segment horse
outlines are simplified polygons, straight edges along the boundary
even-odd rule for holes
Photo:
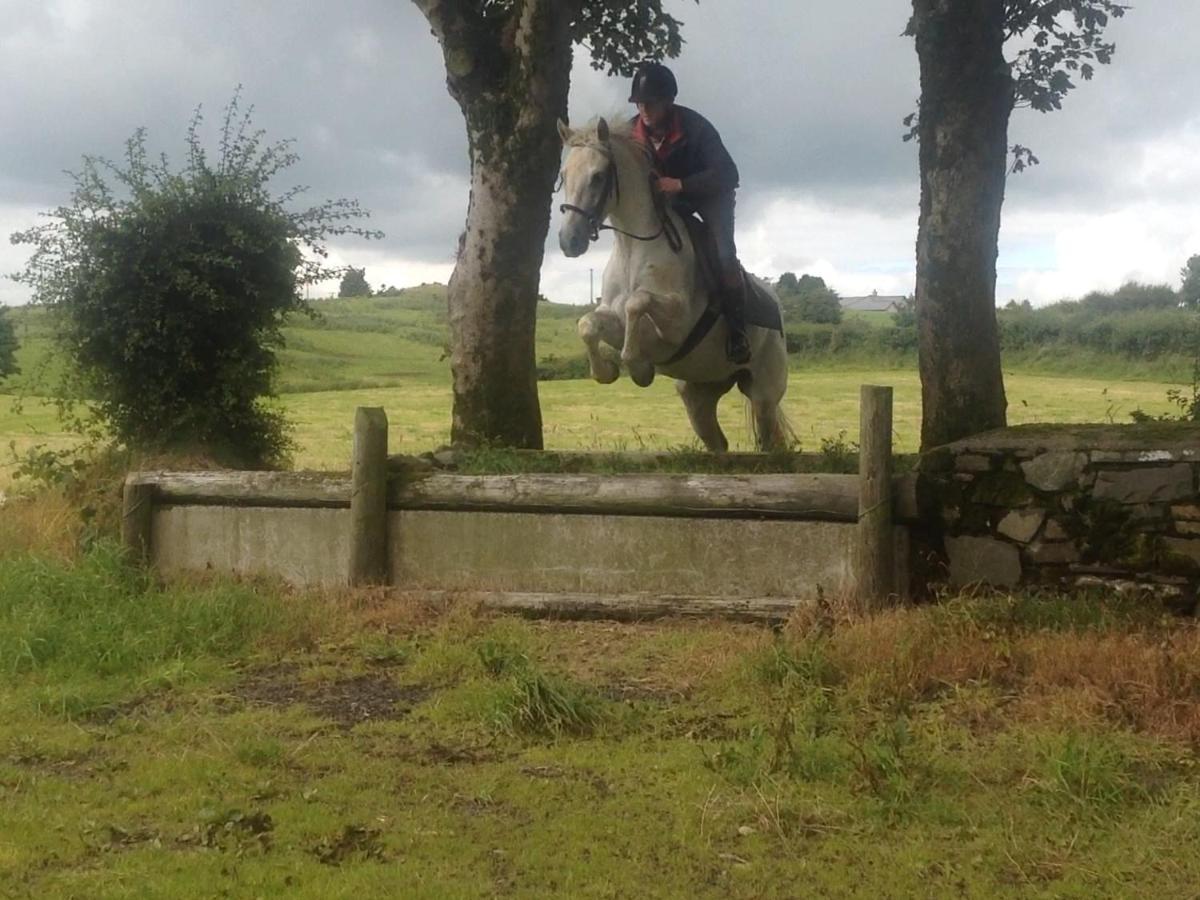
[[[747,331],[752,353],[750,363],[736,366],[726,358],[726,322],[717,312],[690,236],[681,217],[655,194],[649,152],[631,136],[630,125],[611,126],[601,117],[585,128],[573,130],[559,119],[558,128],[566,153],[560,176],[565,198],[559,244],[566,257],[581,257],[603,229],[615,231],[614,247],[603,274],[599,304],[578,321],[578,332],[587,349],[591,377],[602,385],[616,381],[622,364],[637,385],[648,387],[658,371],[674,379],[694,432],[710,452],[724,453],[729,443],[717,420],[718,401],[736,384],[749,401],[751,429],[760,450],[779,450],[787,447],[792,433],[780,408],[789,375],[783,331],[749,323]],[[753,279],[778,309],[779,301],[767,283]],[[620,364],[601,348],[601,343],[620,351]],[[773,320],[782,324],[781,310]]]

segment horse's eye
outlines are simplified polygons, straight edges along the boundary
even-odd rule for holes
[[[591,177],[591,183],[595,185],[600,184],[603,179],[603,173],[599,172],[595,172]]]

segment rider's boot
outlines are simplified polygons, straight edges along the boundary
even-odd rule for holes
[[[746,333],[745,316],[745,282],[743,278],[738,287],[726,288],[722,293],[723,307],[728,329],[727,342],[727,359],[735,365],[745,365],[751,360],[751,347]]]

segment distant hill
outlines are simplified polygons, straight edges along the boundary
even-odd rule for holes
[[[449,383],[450,375],[448,356],[449,334],[445,284],[425,284],[385,296],[318,299],[312,301],[314,316],[293,315],[283,329],[284,345],[280,352],[279,391],[286,393],[393,386],[416,379],[426,383]],[[583,307],[543,302],[538,304],[538,360],[545,377],[585,377],[584,349],[574,324],[584,311]],[[41,373],[40,383],[54,383],[57,366],[49,331],[48,310],[40,307],[18,307],[9,311],[19,342],[18,361],[22,374],[4,381],[0,393],[39,393],[30,380]]]

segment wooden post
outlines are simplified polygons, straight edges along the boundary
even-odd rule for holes
[[[351,543],[348,579],[351,586],[388,583],[387,528],[387,462],[388,424],[384,409],[359,407],[356,411],[352,458],[351,517]]]
[[[154,492],[154,485],[135,481],[132,476],[126,480],[123,489],[121,536],[122,542],[134,560],[140,564],[150,563],[151,534]]]
[[[878,607],[888,602],[895,592],[892,497],[892,388],[864,384],[861,388],[859,498],[858,529],[857,589],[860,600],[869,607]]]

